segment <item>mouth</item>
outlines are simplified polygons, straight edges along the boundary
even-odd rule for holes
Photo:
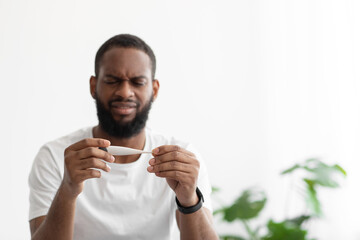
[[[137,105],[136,103],[132,102],[112,102],[110,105],[115,114],[122,115],[129,115],[136,111]]]

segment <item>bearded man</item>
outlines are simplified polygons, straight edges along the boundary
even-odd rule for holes
[[[205,165],[192,146],[173,138],[166,137],[147,128],[146,123],[152,103],[157,97],[159,89],[159,81],[155,79],[156,63],[155,55],[149,46],[138,37],[127,34],[120,34],[111,38],[100,47],[95,57],[95,76],[90,77],[90,92],[96,103],[99,125],[85,128],[45,144],[36,155],[29,178],[30,194],[29,220],[32,239],[74,239],[78,240],[145,239],[193,239],[218,239],[213,227],[212,210],[210,196],[211,190]],[[119,156],[108,151],[109,145],[126,147],[151,152],[151,154],[125,155]]]

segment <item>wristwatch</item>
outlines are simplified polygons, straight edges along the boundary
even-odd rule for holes
[[[197,211],[202,207],[202,203],[204,202],[204,199],[202,194],[198,187],[196,189],[196,193],[199,199],[198,203],[196,205],[188,207],[183,207],[178,200],[176,196],[175,198],[178,210],[182,213],[185,214],[189,214],[193,213]]]

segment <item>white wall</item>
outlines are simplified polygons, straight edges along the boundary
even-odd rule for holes
[[[119,33],[130,33],[140,36],[152,46],[158,58],[158,76],[161,84],[160,96],[154,106],[149,124],[152,128],[192,142],[198,147],[206,159],[213,185],[222,188],[222,199],[229,204],[244,188],[255,186],[263,187],[268,194],[269,200],[263,219],[271,216],[277,219],[301,211],[297,194],[291,194],[292,203],[288,212],[284,212],[285,200],[292,185],[278,174],[283,169],[308,157],[320,157],[328,163],[339,163],[347,170],[348,176],[341,189],[322,192],[324,219],[311,223],[311,235],[322,239],[333,240],[342,239],[353,240],[360,239],[357,216],[360,212],[358,183],[359,178],[360,94],[359,70],[360,58],[360,2],[355,0],[321,1],[310,0],[238,1],[98,1],[72,0],[54,1],[26,0],[10,1],[0,0],[1,125],[1,164],[0,185],[2,192],[0,200],[0,239],[29,239],[28,221],[28,196],[27,177],[34,157],[41,144],[80,128],[97,123],[95,107],[88,90],[88,80],[93,71],[94,56],[99,46],[108,38]],[[237,224],[226,226],[216,221],[218,232],[242,232]]]

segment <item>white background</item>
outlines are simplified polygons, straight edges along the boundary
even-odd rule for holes
[[[293,164],[311,157],[318,157],[330,164],[338,163],[348,171],[348,178],[341,180],[341,189],[319,192],[323,203],[324,217],[309,224],[311,236],[326,240],[360,240],[359,217],[360,129],[360,84],[359,80],[360,52],[360,2],[355,0],[321,1],[310,0],[238,1],[104,1],[70,0],[54,1],[0,0],[0,24],[1,114],[0,239],[29,239],[27,178],[33,159],[40,146],[46,142],[86,126],[95,125],[97,121],[95,106],[89,92],[88,80],[93,71],[94,58],[98,47],[106,40],[117,33],[130,33],[140,36],[153,48],[158,60],[157,77],[161,82],[160,95],[154,105],[148,125],[153,129],[194,143],[207,162],[212,184],[221,188],[220,199],[229,204],[244,189],[255,185],[266,190],[269,200],[260,220],[254,226],[272,217],[277,220],[303,211],[301,196],[295,191],[289,191],[296,186],[289,178],[279,176],[279,172]],[[219,233],[244,233],[240,224],[222,224],[216,218],[216,228]]]

